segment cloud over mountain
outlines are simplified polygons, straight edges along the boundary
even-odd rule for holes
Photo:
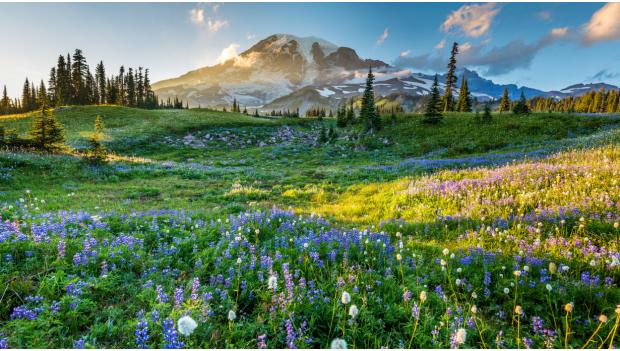
[[[494,2],[481,5],[464,5],[451,13],[441,26],[440,29],[445,32],[448,32],[455,29],[462,34],[471,37],[479,37],[488,32],[495,16],[500,12],[500,8]]]
[[[592,15],[590,21],[583,26],[583,36],[582,40],[585,45],[590,45],[600,41],[620,39],[620,3],[608,3]]]

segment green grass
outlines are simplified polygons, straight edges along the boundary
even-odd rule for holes
[[[13,202],[22,197],[26,188],[42,198],[44,194],[52,209],[91,208],[114,209],[182,208],[215,213],[237,212],[246,208],[277,206],[307,211],[340,201],[341,196],[367,184],[396,181],[405,176],[420,174],[426,170],[410,169],[383,171],[372,168],[397,164],[410,157],[436,158],[531,150],[567,142],[617,125],[619,119],[545,114],[525,116],[495,115],[491,124],[475,124],[473,114],[448,114],[439,126],[424,125],[421,115],[401,114],[395,124],[386,121],[385,127],[378,135],[371,137],[360,136],[356,129],[337,129],[341,138],[337,141],[319,146],[303,143],[238,146],[231,147],[224,141],[214,141],[205,147],[195,148],[164,143],[165,137],[180,141],[186,134],[225,133],[259,141],[269,139],[280,128],[286,125],[310,136],[318,136],[319,124],[334,126],[334,120],[293,119],[281,120],[252,117],[203,109],[181,110],[144,110],[113,106],[77,106],[56,109],[56,114],[66,130],[67,142],[78,149],[86,146],[86,139],[98,114],[103,116],[108,136],[106,146],[120,156],[140,156],[134,162],[120,161],[101,167],[88,166],[77,157],[13,153],[0,153],[0,173],[3,169],[12,176],[0,180],[2,198]],[[26,135],[32,119],[32,113],[2,118],[1,123]]]

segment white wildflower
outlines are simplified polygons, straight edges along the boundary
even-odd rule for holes
[[[192,317],[187,316],[183,316],[178,320],[177,324],[177,328],[180,334],[184,335],[185,336],[189,336],[196,329],[197,325],[196,321],[191,318]]]
[[[351,297],[349,293],[345,291],[343,291],[341,298],[341,302],[345,305],[351,302]]]

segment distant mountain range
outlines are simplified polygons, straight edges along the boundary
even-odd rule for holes
[[[351,98],[361,95],[364,88],[368,67],[372,66],[376,76],[375,93],[378,97],[399,103],[407,110],[419,110],[421,97],[429,93],[434,76],[393,67],[383,61],[360,58],[353,49],[339,46],[314,36],[302,38],[286,34],[277,34],[265,38],[238,56],[216,65],[191,71],[179,77],[158,82],[152,86],[161,99],[178,97],[188,102],[191,107],[204,106],[218,107],[230,106],[234,98],[243,106],[265,111],[286,109],[293,110],[299,108],[302,113],[313,107],[322,107],[334,109]],[[559,98],[582,95],[592,90],[619,88],[605,83],[576,84],[557,91],[544,91],[528,87],[519,87],[515,84],[501,85],[482,77],[475,71],[462,68],[457,72],[459,77],[465,75],[472,95],[481,101],[500,98],[506,86],[512,99],[518,98],[522,89],[527,98],[538,96]],[[444,88],[445,74],[440,76],[440,91]]]

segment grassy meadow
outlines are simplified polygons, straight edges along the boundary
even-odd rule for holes
[[[448,114],[439,125],[424,125],[421,115],[401,114],[394,120],[384,115],[384,128],[375,135],[364,135],[356,128],[335,128],[335,120],[259,118],[204,109],[176,110],[144,110],[113,106],[69,106],[54,111],[64,127],[69,151],[55,155],[22,150],[0,151],[0,346],[15,348],[52,347],[149,348],[333,348],[345,346],[359,348],[575,348],[618,347],[620,320],[620,118],[554,114],[494,114],[491,124],[478,123],[476,114]],[[97,115],[104,117],[109,163],[102,165],[87,164],[78,155],[85,149]],[[0,116],[0,124],[25,136],[32,121],[32,114]],[[322,128],[333,128],[337,135],[325,144],[317,141]]]

